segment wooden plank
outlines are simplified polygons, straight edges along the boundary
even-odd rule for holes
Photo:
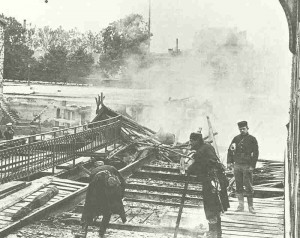
[[[53,180],[53,182],[60,182],[68,184],[72,184],[84,187],[86,186],[86,183],[79,182],[71,180],[58,178],[56,177],[54,177]]]
[[[17,211],[10,212],[6,212],[6,211],[0,214],[8,217],[12,217],[15,213]]]
[[[25,184],[12,190],[10,190],[5,193],[0,195],[0,200],[12,194],[17,192],[22,189],[31,185],[31,183],[25,183]]]
[[[141,153],[140,158],[140,159],[128,165],[120,170],[121,175],[125,178],[127,178],[132,175],[134,171],[135,171],[143,165],[150,162],[156,158],[156,154],[155,150],[148,148],[150,149],[146,149]]]
[[[231,212],[233,213],[226,212],[224,216],[226,216],[229,218],[237,220],[250,221],[255,220],[261,222],[265,222],[270,223],[279,224],[283,223],[282,219],[278,217],[277,218],[268,216],[262,216],[259,214],[254,214],[252,215],[244,213],[238,214],[235,212]]]
[[[238,228],[236,229],[228,227],[222,227],[222,230],[224,233],[227,232],[240,234],[244,234],[240,237],[273,237],[273,236],[278,234],[278,232],[276,233],[269,233],[265,230],[256,229],[252,229]]]
[[[12,223],[11,221],[5,220],[1,220],[0,218],[0,224],[2,225],[6,225],[6,226]]]
[[[266,226],[257,224],[244,224],[236,223],[222,222],[222,227],[232,228],[232,230],[236,230],[234,229],[241,230],[253,230],[253,232],[259,230],[259,232],[263,232],[266,234],[278,234],[279,231],[280,233],[280,230],[277,225],[277,229],[275,229],[275,226],[271,227]]]
[[[6,226],[2,228],[0,228],[0,237],[4,236],[2,235],[5,234],[9,234],[7,233],[15,229],[17,227],[23,226],[22,225],[22,224],[28,221],[32,221],[35,218],[43,213],[47,212],[53,209],[53,207],[57,206],[68,199],[74,198],[75,197],[79,194],[83,193],[87,188],[87,184],[86,186],[61,199],[54,201],[55,202],[48,201],[48,203],[41,207],[33,211],[32,213],[25,217],[20,220],[21,221],[12,222]]]
[[[26,182],[22,181],[14,181],[10,182],[3,184],[0,185],[0,195],[7,193],[9,191],[14,190],[18,188],[24,188],[22,187],[26,185]]]
[[[2,211],[7,208],[18,202],[22,200],[26,197],[32,194],[38,190],[42,188],[51,183],[52,180],[51,177],[45,177],[43,178],[35,180],[29,187],[28,187],[19,191],[18,193],[12,194],[1,200],[0,207],[0,211]]]
[[[277,223],[269,223],[267,222],[263,223],[258,221],[238,220],[229,219],[226,217],[222,216],[222,224],[226,225],[228,222],[229,226],[235,224],[240,224],[245,226],[250,225],[258,226],[262,226],[262,225],[267,228],[273,229],[277,229],[277,228],[282,226]]]
[[[254,233],[254,234],[250,232],[236,231],[227,230],[223,230],[223,235],[224,233],[226,237],[234,238],[232,237],[244,238],[248,237],[250,238],[254,237],[259,238],[273,238],[276,236],[272,235],[266,235],[262,233]],[[283,237],[283,235],[280,236]]]
[[[11,221],[11,217],[6,216],[2,215],[0,215],[0,220],[5,221]]]
[[[283,225],[283,220],[279,218],[267,217],[259,217],[255,215],[251,216],[246,216],[233,214],[231,215],[226,214],[225,216],[224,214],[224,218],[227,217],[232,223],[235,220],[251,222],[253,221],[262,223],[263,224],[272,224]]]
[[[69,191],[59,190],[59,193],[62,194],[67,194],[65,195],[70,194],[73,192]],[[50,185],[41,190],[42,191],[46,191],[47,189],[48,188],[55,187],[53,186],[58,187],[54,185]]]
[[[83,186],[75,185],[67,183],[60,182],[56,181],[53,181],[51,184],[64,186],[77,189],[84,187]]]
[[[28,204],[30,202],[21,201],[8,208],[2,211],[6,211],[8,209],[18,209],[18,207],[22,207]]]
[[[79,189],[77,189],[67,187],[59,186],[55,186],[60,190],[64,191],[75,192],[77,190]]]

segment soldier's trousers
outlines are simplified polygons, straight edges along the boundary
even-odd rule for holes
[[[250,165],[244,164],[236,164],[235,162],[234,167],[234,173],[236,184],[236,193],[237,195],[252,196],[253,194],[253,186],[252,188],[253,180],[253,170],[250,169]]]

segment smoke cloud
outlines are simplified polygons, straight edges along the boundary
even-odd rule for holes
[[[216,139],[219,146],[221,157],[225,157],[227,148],[234,136],[238,134],[237,121],[247,120],[250,128],[249,132],[257,138],[260,149],[260,158],[282,160],[286,143],[287,134],[285,126],[288,120],[290,71],[291,67],[290,62],[283,62],[279,60],[281,52],[268,49],[258,49],[247,42],[246,32],[242,32],[235,29],[209,29],[204,30],[195,36],[193,50],[177,56],[163,55],[155,55],[155,64],[150,68],[134,75],[133,82],[148,88],[152,92],[145,99],[152,107],[144,108],[139,122],[155,130],[162,128],[166,131],[176,134],[181,142],[187,141],[190,133],[201,128],[204,135],[208,134],[208,128],[206,116],[210,117],[214,130],[218,133]]]

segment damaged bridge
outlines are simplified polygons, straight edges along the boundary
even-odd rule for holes
[[[180,160],[186,156],[187,143],[169,145],[161,142],[155,132],[112,110],[103,104],[103,98],[98,98],[97,105],[97,114],[94,120],[87,125],[41,134],[10,141],[2,145],[0,167],[0,204],[0,236],[11,234],[25,235],[28,229],[36,227],[37,222],[42,228],[41,234],[47,229],[55,237],[74,237],[74,234],[81,230],[80,221],[88,180],[89,172],[94,166],[94,161],[100,160],[117,167],[126,180],[127,184],[124,203],[128,222],[123,225],[118,216],[113,216],[106,237],[173,237],[180,208],[182,212],[179,227],[176,232],[181,236],[188,237],[203,237],[206,230],[207,223],[204,215],[201,182],[193,176],[187,188],[184,187],[186,177],[180,174]],[[283,237],[283,164],[273,161],[260,161],[254,177],[256,215],[246,212],[237,214],[233,212],[237,206],[236,198],[230,198],[231,209],[222,215],[223,225],[223,237]],[[234,197],[235,187],[232,179],[229,193]],[[95,232],[95,227],[91,227],[88,234]],[[228,171],[227,175],[230,180],[234,176]],[[94,222],[95,226],[99,226],[99,219]],[[213,142],[210,137],[206,137],[207,142]],[[183,193],[187,196],[182,200]],[[32,224],[34,220],[41,220]]]

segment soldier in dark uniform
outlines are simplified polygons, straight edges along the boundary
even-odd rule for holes
[[[6,140],[12,140],[14,136],[14,131],[12,127],[12,123],[7,123],[6,126],[6,130],[4,132],[4,136]]]
[[[202,133],[191,133],[190,138],[191,149],[196,151],[193,157],[193,163],[189,166],[187,170],[188,174],[193,174],[197,176],[202,180],[203,190],[203,201],[205,214],[209,224],[209,231],[207,237],[219,238],[222,237],[221,220],[220,213],[228,210],[229,206],[229,202],[227,192],[228,181],[226,177],[224,167],[221,163],[215,151],[214,147],[209,144],[205,143],[202,137]]]
[[[90,182],[87,191],[85,203],[82,215],[82,221],[85,227],[85,236],[87,232],[87,227],[92,223],[94,219],[103,214],[103,217],[100,226],[99,233],[100,237],[104,237],[105,232],[110,220],[112,214],[119,214],[124,224],[126,221],[126,217],[122,200],[124,196],[125,188],[125,181],[116,168],[112,166],[106,165],[102,165],[92,170],[90,177]]]
[[[227,159],[227,167],[232,168],[234,163],[234,175],[236,183],[236,192],[238,199],[239,203],[238,207],[236,211],[240,212],[244,211],[244,196],[247,197],[249,212],[254,214],[255,212],[253,206],[253,189],[252,185],[253,181],[253,171],[256,165],[258,158],[259,154],[258,145],[256,138],[248,133],[248,125],[246,121],[242,121],[238,123],[238,125],[240,131],[240,135],[234,137],[232,141],[228,150]]]

